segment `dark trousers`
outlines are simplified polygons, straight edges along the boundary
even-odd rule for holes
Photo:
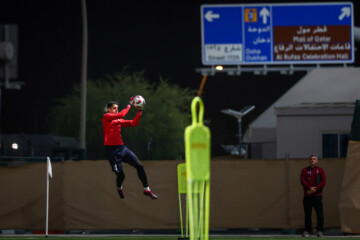
[[[116,180],[118,188],[120,188],[125,178],[125,175],[123,169],[122,162],[124,162],[130,165],[135,168],[136,168],[138,177],[142,183],[143,187],[148,187],[147,177],[144,168],[142,164],[135,154],[124,145],[118,145],[116,146],[106,146],[106,151],[108,160],[113,171],[117,175],[117,179]]]
[[[303,200],[303,204],[305,216],[305,230],[309,232],[311,231],[312,223],[312,217],[311,219],[312,212],[312,208],[314,208],[317,216],[317,231],[322,231],[323,233],[324,218],[322,196],[312,196],[308,197],[304,197]]]

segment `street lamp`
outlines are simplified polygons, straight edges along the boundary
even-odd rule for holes
[[[223,66],[219,65],[215,67],[216,70],[221,71],[224,69]]]
[[[243,110],[237,111],[230,109],[225,109],[220,111],[223,113],[232,116],[236,118],[238,122],[239,133],[238,135],[239,139],[239,143],[237,147],[237,154],[234,153],[233,149],[227,149],[227,148],[223,146],[225,149],[226,150],[234,155],[243,155],[247,152],[242,148],[241,133],[241,125],[242,117],[244,116],[254,109],[256,107],[253,105],[251,106],[247,106],[242,109]]]

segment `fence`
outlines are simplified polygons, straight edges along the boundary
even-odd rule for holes
[[[118,229],[179,229],[180,225],[178,201],[177,180],[177,165],[182,161],[143,161],[148,176],[150,187],[160,197],[156,200],[152,200],[142,195],[142,185],[136,174],[136,170],[125,164],[124,169],[126,176],[124,183],[125,198],[120,200],[116,191],[115,176],[111,171],[107,160],[91,161],[69,161],[53,162],[53,177],[50,182],[49,230],[60,230],[67,231],[71,230]],[[309,164],[306,159],[272,160],[225,160],[217,159],[211,161],[210,229],[226,228],[231,229],[256,228],[303,228],[302,189],[299,178],[301,169]],[[38,162],[29,164],[0,167],[0,196],[0,229],[19,229],[40,230],[45,228],[46,184],[46,162]],[[327,185],[324,190],[325,228],[340,228],[339,210],[338,206],[345,163],[345,159],[319,159],[319,166],[323,167],[327,174]]]

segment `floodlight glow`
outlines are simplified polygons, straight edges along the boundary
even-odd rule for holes
[[[219,65],[215,67],[216,70],[221,71],[223,70],[223,66]]]
[[[11,149],[17,150],[19,146],[18,145],[17,143],[12,143],[11,147],[13,148]]]

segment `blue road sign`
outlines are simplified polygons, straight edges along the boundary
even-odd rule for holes
[[[215,65],[219,64],[226,65],[257,64],[297,64],[320,63],[354,63],[353,8],[351,1],[342,3],[270,4],[263,4],[201,5],[202,40],[202,61],[204,65]]]

